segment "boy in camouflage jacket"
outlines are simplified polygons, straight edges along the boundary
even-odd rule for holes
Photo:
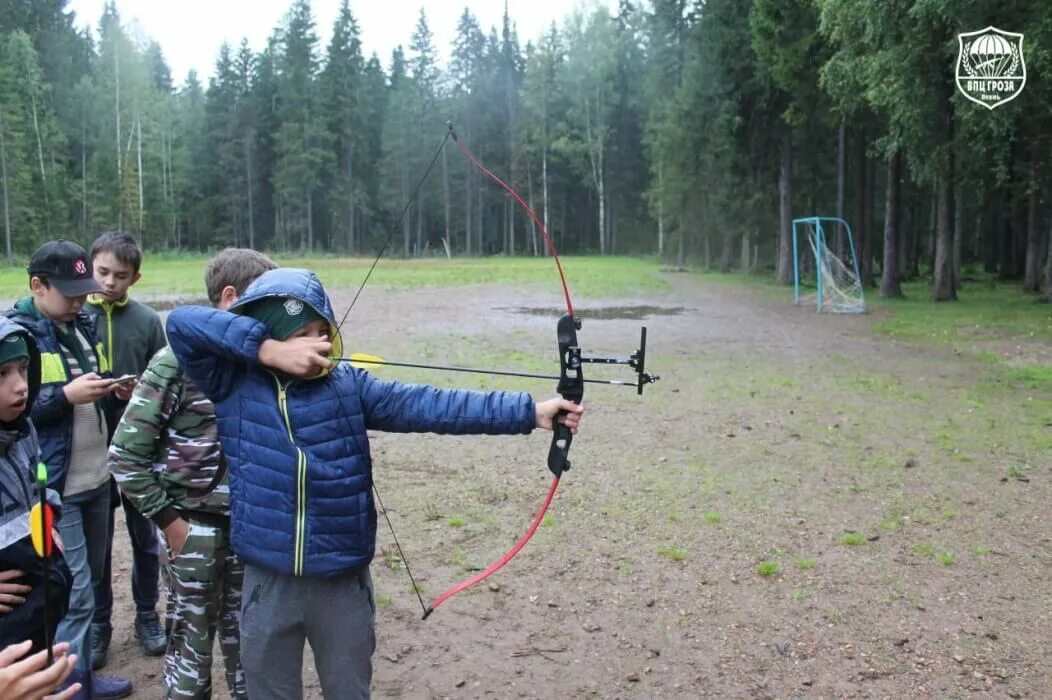
[[[139,383],[115,433],[109,452],[109,465],[125,498],[164,532],[168,555],[167,565],[173,609],[168,616],[173,625],[164,663],[164,698],[210,698],[213,639],[218,628],[228,687],[233,698],[247,698],[241,663],[239,630],[243,567],[230,547],[229,489],[217,435],[213,405],[185,375],[172,352],[166,347],[151,360]],[[248,249],[224,249],[211,261],[205,275],[210,301],[219,310],[231,306],[257,276],[276,266],[268,257]]]

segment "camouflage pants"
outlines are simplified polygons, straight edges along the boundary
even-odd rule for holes
[[[229,523],[216,516],[203,518],[190,513],[188,537],[182,550],[173,559],[171,549],[166,543],[168,558],[165,568],[168,576],[171,632],[164,663],[164,698],[206,700],[212,696],[212,670],[213,648],[217,630],[225,667],[226,680],[232,699],[241,700],[248,698],[240,658],[240,639],[239,628],[244,568],[231,549]]]

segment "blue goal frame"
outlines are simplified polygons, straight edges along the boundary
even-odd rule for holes
[[[816,216],[796,219],[792,220],[793,248],[794,291],[794,304],[800,304],[798,237],[797,229],[798,225],[809,224],[814,227],[816,238],[816,247],[820,250],[826,246],[822,222],[834,222],[842,226],[846,232],[854,271],[857,280],[861,281],[857,257],[851,228],[847,221],[838,217]],[[817,310],[821,312],[823,307],[822,265],[816,259],[817,291]],[[862,297],[862,307],[855,312],[859,313],[864,312],[864,291],[860,285],[859,290]]]

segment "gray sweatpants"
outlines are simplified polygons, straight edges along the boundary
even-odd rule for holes
[[[375,649],[373,588],[368,566],[359,572],[325,578],[288,576],[246,564],[245,569],[241,622],[241,659],[250,700],[300,700],[303,695],[302,670],[305,639],[311,645],[323,693],[327,699],[369,699],[372,671],[371,657]]]

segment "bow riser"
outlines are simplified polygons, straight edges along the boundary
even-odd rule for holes
[[[581,326],[580,320],[569,314],[564,314],[557,323],[557,335],[560,364],[560,378],[556,390],[565,399],[579,405],[583,399],[584,383],[582,371],[582,359],[576,332]],[[553,434],[548,459],[548,467],[557,478],[572,466],[567,456],[573,439],[573,432],[558,419],[566,415],[566,411],[561,411],[556,417],[553,426]]]

